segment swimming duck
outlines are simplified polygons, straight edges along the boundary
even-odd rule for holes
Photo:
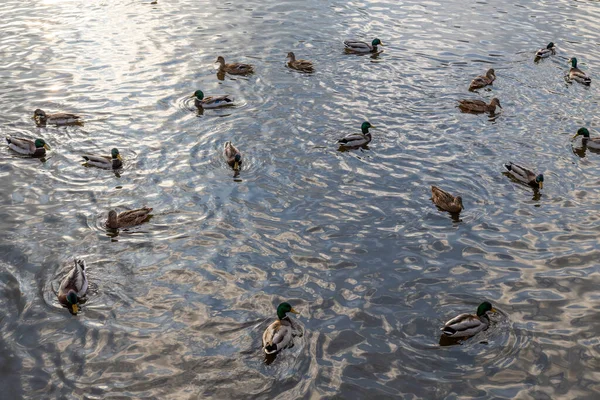
[[[230,141],[227,141],[224,146],[223,154],[229,166],[233,168],[235,171],[239,171],[241,167],[243,161],[241,152],[235,147],[233,145]]]
[[[58,295],[58,299],[61,304],[68,308],[73,315],[76,315],[78,311],[78,304],[82,297],[84,297],[88,288],[88,281],[85,272],[86,265],[84,260],[80,259],[74,259],[74,266],[62,281],[59,288]]]
[[[474,335],[477,333],[487,329],[490,323],[487,313],[490,312],[497,312],[497,310],[493,308],[490,302],[485,301],[478,306],[476,315],[468,314],[467,313],[461,314],[450,320],[441,328],[442,333],[449,337],[469,337]]]
[[[254,69],[253,65],[240,63],[236,63],[226,64],[224,58],[221,56],[219,56],[215,63],[219,63],[220,65],[219,69],[224,72],[231,74],[238,75],[243,75],[253,73]]]
[[[582,135],[582,144],[583,144],[590,148],[596,149],[600,149],[600,137],[592,138],[590,138],[590,134],[587,128],[583,127],[581,127],[573,137],[572,139],[574,139],[578,136]]]
[[[371,123],[364,121],[361,126],[362,133],[356,133],[350,134],[338,140],[338,143],[343,147],[357,147],[365,145],[369,143],[372,139],[371,133],[369,132],[369,128],[376,128],[370,124]]]
[[[40,109],[35,109],[33,117],[38,126],[46,126],[48,123],[54,125],[65,125],[81,123],[80,119],[81,117],[77,115],[68,113],[60,113],[48,114],[44,111]]]
[[[117,215],[116,210],[111,210],[108,215],[108,218],[106,222],[106,226],[111,229],[115,229],[129,227],[141,224],[149,217],[149,213],[154,209],[147,207],[142,207],[144,208],[126,211]]]
[[[294,52],[288,52],[287,56],[287,60],[289,60],[287,65],[291,68],[303,72],[310,73],[314,72],[314,68],[312,62],[306,60],[300,59],[296,60]]]
[[[262,343],[265,354],[274,354],[287,347],[290,343],[292,341],[294,328],[292,320],[287,315],[288,312],[299,314],[289,303],[283,301],[277,308],[277,312],[278,320],[269,325],[263,334]]]
[[[233,98],[229,95],[204,97],[204,93],[200,90],[196,90],[192,96],[189,97],[194,98],[196,107],[199,108],[210,109],[233,105]]]
[[[360,41],[352,40],[348,40],[344,41],[345,49],[346,51],[354,53],[378,53],[379,51],[378,46],[384,46],[382,42],[376,38],[370,44]]]
[[[431,186],[432,196],[432,201],[440,208],[446,211],[453,213],[460,213],[464,208],[461,196],[454,196],[447,192],[435,186]]]
[[[105,169],[118,169],[122,167],[122,159],[117,148],[113,148],[111,151],[111,156],[91,155],[81,155],[86,160],[86,164]]]
[[[36,157],[42,157],[46,154],[46,150],[50,148],[43,139],[37,139],[34,141],[27,139],[21,138],[5,137],[9,148],[19,153]]]
[[[543,187],[544,177],[542,173],[537,175],[532,171],[516,164],[510,162],[504,165],[507,170],[508,170],[509,174],[521,182],[528,184],[532,187],[542,189]]]
[[[536,52],[535,57],[538,58],[546,58],[552,55],[556,54],[555,48],[553,42],[551,42],[546,46],[548,47],[540,49]]]
[[[498,99],[497,98],[493,98],[488,106],[484,101],[480,100],[459,100],[459,107],[463,112],[478,113],[483,113],[487,112],[491,114],[494,114],[496,110],[496,106],[502,108]]]
[[[486,73],[486,75],[482,75],[478,76],[471,81],[469,89],[471,91],[477,89],[482,88],[488,85],[492,85],[493,82],[496,78],[494,69],[489,69]]]
[[[577,59],[574,57],[569,60],[569,61],[570,62],[572,67],[569,72],[568,76],[569,80],[574,80],[585,85],[590,85],[591,83],[591,78],[587,76],[584,72],[577,68]]]

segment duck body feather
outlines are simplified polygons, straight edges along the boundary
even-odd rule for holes
[[[314,68],[312,62],[302,59],[296,59],[293,52],[288,52],[288,58],[289,60],[287,64],[289,68],[302,72],[310,73],[314,72]]]
[[[133,226],[138,225],[144,222],[148,218],[150,213],[154,210],[149,207],[143,207],[143,208],[132,210],[126,211],[117,215],[116,211],[112,210],[110,211],[106,224],[107,227],[113,229],[124,228]]]
[[[504,165],[507,170],[509,174],[519,181],[527,184],[536,188],[540,188],[540,184],[536,180],[537,176],[533,171],[514,163],[510,162]]]
[[[288,347],[291,342],[293,337],[294,327],[289,317],[283,318],[285,319],[275,321],[269,325],[263,334],[262,341],[264,352],[267,354],[274,354]]]
[[[82,297],[84,297],[88,289],[88,282],[85,270],[86,266],[85,261],[81,259],[75,259],[73,267],[61,282],[58,293],[58,299],[61,304],[68,307],[73,307],[67,300],[68,293],[72,291],[76,294],[78,303]]]
[[[446,322],[446,323],[441,329],[442,333],[449,337],[470,337],[488,328],[489,324],[489,320],[487,316],[482,316],[481,318],[475,315],[465,313],[457,316]]]
[[[369,132],[365,134],[359,133],[354,133],[347,135],[337,141],[339,145],[345,147],[358,147],[363,146],[369,143],[372,139],[371,133]]]
[[[93,155],[82,155],[82,157],[86,162],[86,164],[100,168],[105,169],[118,169],[122,167],[122,161],[118,158],[113,158],[109,156]]]
[[[446,211],[453,213],[460,213],[463,209],[462,200],[460,196],[456,197],[445,191],[435,186],[431,186],[432,196],[432,201],[440,208]]]
[[[81,123],[80,118],[82,118],[78,115],[70,113],[58,113],[48,114],[40,109],[36,109],[34,113],[34,118],[38,126],[44,126],[48,124],[55,125],[68,125]]]
[[[227,164],[231,167],[236,171],[240,169],[243,162],[242,153],[229,141],[227,141],[224,146],[223,153],[224,159],[225,157]]]
[[[547,48],[542,48],[537,51],[535,56],[538,58],[547,58],[551,56],[556,54],[556,52],[554,48],[549,49]]]
[[[368,43],[362,41],[354,40],[345,40],[344,42],[345,50],[349,52],[356,53],[374,53],[378,52],[378,46],[374,46]]]
[[[234,105],[232,96],[228,95],[223,95],[221,96],[210,96],[205,98],[201,100],[195,98],[195,104],[197,108],[212,109],[227,106]]]
[[[469,90],[473,90],[477,89],[482,88],[488,85],[492,85],[496,77],[493,69],[489,69],[486,74],[487,75],[482,75],[478,76],[471,81],[469,88]]]
[[[591,78],[587,76],[584,72],[577,68],[571,68],[569,72],[569,79],[578,82],[587,86],[591,85]]]

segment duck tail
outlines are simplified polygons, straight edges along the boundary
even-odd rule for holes
[[[85,155],[82,155],[82,158],[87,161],[89,161],[89,157]]]
[[[82,259],[76,259],[74,260],[75,264],[80,266],[82,270],[85,270],[86,265],[84,260]]]
[[[512,163],[510,162],[506,164],[504,164],[504,167],[509,171],[513,170],[512,169]]]
[[[589,86],[591,83],[591,78],[587,77],[586,79],[585,77],[583,84],[584,82],[584,84]]]
[[[7,136],[8,137],[5,137],[6,140],[9,145],[11,142],[11,138]]]
[[[270,344],[266,346],[265,346],[264,350],[266,354],[273,354],[277,352],[277,348],[276,344]]]

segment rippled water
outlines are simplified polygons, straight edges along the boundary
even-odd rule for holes
[[[89,2],[42,0],[32,2],[2,1],[0,36],[0,123],[2,134],[45,139],[53,149],[44,160],[20,157],[4,146],[1,151],[0,234],[0,389],[6,398],[179,398],[302,397],[379,398],[598,398],[600,391],[599,243],[600,155],[569,139],[583,125],[598,137],[599,6],[597,1],[451,2],[268,2],[126,1]],[[306,332],[270,366],[263,362],[260,337],[284,299],[303,312],[297,319]],[[472,311],[485,298],[501,309],[489,330],[462,345],[439,347],[439,328],[451,315]],[[81,313],[75,318],[58,304],[55,293],[71,259],[86,258],[91,288]],[[154,207],[154,217],[144,225],[112,235],[102,227],[108,211],[145,206]],[[503,161],[518,161],[546,174],[541,196],[503,176]],[[83,127],[37,128],[30,118],[35,108],[80,113],[86,121]],[[465,209],[457,223],[434,207],[429,198],[432,183],[464,197]],[[187,97],[195,90],[235,95],[237,107],[198,114]],[[126,164],[121,174],[81,166],[81,152],[109,153],[111,147],[119,147]],[[338,153],[334,141],[343,134],[358,131],[365,118],[377,126],[368,149]],[[458,112],[457,99],[499,97],[504,108],[497,119]],[[378,37],[387,45],[379,57],[344,55],[342,39]],[[217,78],[214,61],[218,55],[257,66],[254,76]],[[231,139],[245,154],[244,168],[236,181],[221,155],[222,144]],[[572,55],[592,77],[591,87],[567,84],[563,78]],[[284,68],[287,51],[314,61],[317,72],[309,76]],[[469,80],[492,66],[498,77],[492,88],[468,93]],[[532,54],[552,40],[559,54],[535,65]]]

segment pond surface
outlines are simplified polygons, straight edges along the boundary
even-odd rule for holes
[[[581,125],[600,137],[598,110],[600,75],[600,3],[593,1],[470,2],[458,1],[247,1],[243,2],[171,1],[16,1],[1,2],[0,53],[0,129],[3,135],[45,139],[52,148],[44,160],[21,157],[3,145],[0,151],[0,390],[6,398],[322,398],[583,398],[600,397],[600,266],[600,154],[570,139]],[[263,363],[261,333],[274,318],[276,305],[287,299],[298,311],[304,335],[270,365]],[[485,299],[502,311],[492,317],[492,328],[459,346],[439,346],[439,328],[453,315],[474,310]],[[56,291],[74,256],[86,259],[91,290],[77,318],[57,303]],[[155,208],[150,222],[113,234],[103,227],[109,209],[122,211],[146,205]],[[503,175],[503,162],[518,162],[545,174],[544,189],[539,194]],[[82,114],[84,126],[37,128],[31,117],[36,108]],[[431,184],[461,195],[466,208],[457,221],[430,203]],[[236,96],[236,107],[197,113],[189,97],[194,90]],[[359,129],[365,119],[377,127],[367,149],[338,152],[335,139]],[[117,146],[126,163],[120,173],[82,166],[81,153],[108,153]],[[462,114],[456,107],[458,99],[499,97],[503,108],[498,116]],[[351,37],[370,41],[378,36],[386,50],[376,58],[344,54],[342,41]],[[217,78],[216,56],[256,65],[254,76]],[[220,150],[229,139],[244,152],[241,174],[235,179]],[[564,82],[572,55],[592,78],[591,88]],[[299,73],[284,67],[288,51],[316,63],[314,75]],[[468,82],[493,67],[498,77],[493,86],[471,94]],[[534,64],[534,51],[552,41],[559,47],[555,56]]]

